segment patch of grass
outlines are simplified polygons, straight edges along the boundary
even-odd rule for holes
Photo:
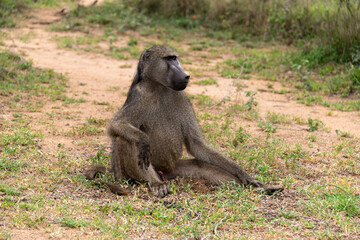
[[[291,123],[291,119],[289,115],[285,114],[272,112],[268,112],[265,118],[265,119],[271,123],[276,124],[289,124]]]
[[[60,97],[62,98],[54,98],[54,100],[60,100],[64,102],[64,104],[82,103],[86,102],[86,100],[82,98],[75,98],[64,96]]]
[[[132,37],[131,36],[128,42],[128,46],[134,46],[138,45],[138,40],[136,38]]]
[[[284,94],[291,93],[291,90],[287,89],[282,89],[278,90],[272,90],[273,93],[280,94]]]
[[[130,68],[133,66],[130,64],[125,63],[125,64],[120,65],[119,68]]]
[[[43,138],[43,135],[41,131],[37,132],[33,132],[27,128],[23,128],[19,127],[16,131],[9,133],[3,133],[5,132],[0,133],[0,145],[5,146],[17,146],[15,145],[23,146],[34,145],[39,139]]]
[[[356,111],[360,110],[360,100],[344,100],[331,104],[331,108],[334,109],[344,111]]]
[[[196,105],[197,104],[200,106],[204,107],[204,106],[206,107],[210,107],[214,105],[215,103],[213,99],[211,99],[211,97],[201,94],[195,96],[196,101]]]
[[[109,119],[104,119],[89,117],[91,118],[87,118],[88,125],[89,124],[94,125],[100,127],[100,126],[104,126],[108,123]]]
[[[42,105],[44,101],[41,97],[44,96],[48,96],[52,99],[58,99],[64,97],[63,93],[65,92],[66,84],[67,79],[63,75],[55,73],[52,69],[41,69],[33,67],[31,61],[26,61],[21,57],[5,51],[0,52],[0,80],[0,94],[7,97],[4,99],[15,109],[26,107],[29,109],[37,109],[38,105]]]
[[[115,46],[111,46],[109,51],[106,51],[105,54],[118,59],[122,59],[137,58],[140,56],[140,51],[139,51],[137,46],[126,47],[122,47],[120,48]]]
[[[0,191],[4,192],[7,195],[12,196],[16,196],[20,195],[20,191],[14,188],[2,183],[0,183]]]
[[[85,49],[85,47],[96,47],[96,44],[100,42],[102,39],[94,37],[91,35],[86,35],[82,36],[77,36],[73,38],[68,36],[56,36],[51,39],[55,41],[58,43],[58,47],[63,48],[67,48],[75,50],[80,49]]]
[[[306,93],[305,96],[298,96],[297,101],[298,102],[306,105],[307,106],[312,106],[316,104],[319,104],[328,107],[330,107],[330,103],[324,100],[322,96],[316,96],[310,95]]]
[[[41,131],[34,131],[17,124],[23,124],[14,122],[12,126],[18,129],[15,131],[4,131],[0,132],[0,146],[2,150],[0,153],[0,176],[5,173],[5,175],[18,172],[22,169],[29,166],[29,164],[26,159],[34,154],[38,148],[38,142],[44,137]]]
[[[225,64],[229,66],[233,67],[234,70],[238,70],[240,73],[249,74],[247,73],[252,73],[253,69],[253,65],[249,59],[247,58],[238,58],[240,59],[233,60],[229,59],[225,61]]]
[[[103,132],[103,131],[94,126],[87,124],[83,124],[83,126],[73,126],[71,130],[66,133],[69,134],[73,136],[88,136],[97,135]]]
[[[209,79],[205,79],[194,82],[194,84],[201,85],[217,85],[217,81],[216,80],[212,78],[207,78]]]
[[[335,219],[340,217],[343,214],[347,216],[351,216],[358,217],[360,214],[360,201],[359,197],[347,191],[339,186],[334,185],[326,186],[317,185],[313,185],[310,190],[305,192],[310,198],[310,201],[303,203],[304,208],[307,208],[306,211],[314,215],[330,217]],[[313,191],[316,189],[318,191]],[[337,212],[334,214],[333,212]]]
[[[67,217],[62,217],[64,218],[59,218],[55,221],[61,224],[61,226],[73,228],[77,228],[86,227],[88,224],[89,226],[89,221],[79,220],[77,220],[73,218]]]
[[[270,123],[258,122],[258,126],[264,131],[269,133],[273,133],[279,128],[277,127],[273,127]]]
[[[346,138],[352,138],[353,137],[349,132],[338,130],[340,129],[336,129],[335,131],[338,136]]]
[[[300,125],[304,125],[308,123],[307,122],[306,120],[302,118],[297,116],[293,116],[293,118],[292,118],[294,122],[295,122]]]
[[[23,1],[19,0],[2,0],[0,3],[1,4],[0,13],[0,28],[7,27],[15,27],[16,23],[12,17],[12,15],[16,15],[21,13],[26,7],[26,5]]]
[[[92,164],[97,164],[101,165],[108,166],[110,161],[110,157],[107,153],[106,155],[106,150],[104,146],[100,146],[96,154],[97,155],[90,158]]]
[[[109,105],[109,103],[104,101],[105,102],[99,102],[95,100],[94,99],[93,104],[98,105]]]
[[[125,2],[104,2],[106,3],[97,6],[87,7],[79,7],[72,11],[59,23],[52,28],[53,30],[62,31],[87,31],[88,25],[93,25],[95,24],[104,26],[118,32],[122,32],[128,29],[135,29],[151,21],[141,13]]]

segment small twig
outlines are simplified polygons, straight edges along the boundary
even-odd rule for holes
[[[218,225],[219,225],[227,218],[228,214],[229,213],[227,213],[224,218],[219,221],[215,226],[214,230],[213,231],[216,236],[217,236],[217,229]]]

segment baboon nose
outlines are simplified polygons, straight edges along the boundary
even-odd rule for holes
[[[185,78],[186,81],[188,82],[190,78],[190,75],[186,75]]]

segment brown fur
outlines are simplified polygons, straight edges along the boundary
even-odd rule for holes
[[[155,46],[141,53],[136,75],[130,88],[126,102],[109,123],[107,132],[112,140],[112,163],[111,167],[116,180],[126,178],[148,182],[152,192],[158,196],[163,197],[170,191],[164,178],[169,179],[177,177],[194,177],[204,179],[211,184],[218,184],[222,182],[234,181],[245,186],[252,185],[255,189],[271,194],[284,188],[276,186],[266,186],[251,177],[236,163],[209,146],[203,137],[193,109],[191,103],[182,89],[186,87],[189,76],[184,73],[174,51],[165,46]],[[181,160],[182,153],[184,144],[194,159]]]

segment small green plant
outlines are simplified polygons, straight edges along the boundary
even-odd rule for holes
[[[272,89],[274,85],[275,84],[269,82],[266,84],[267,88]]]
[[[313,132],[317,130],[324,125],[323,122],[317,119],[314,119],[308,118],[308,124],[309,128],[308,131]]]
[[[132,37],[131,36],[128,42],[128,46],[137,46],[138,44],[138,40],[136,38]]]
[[[248,101],[245,104],[245,109],[249,111],[250,110],[255,106],[257,106],[258,102],[256,101],[254,96],[258,93],[255,91],[245,91],[246,97],[249,97]]]
[[[338,136],[345,138],[352,138],[353,137],[349,132],[338,130],[340,129],[336,129],[335,131]]]
[[[308,137],[311,142],[316,142],[317,138],[317,137],[314,133],[313,135],[309,135]]]
[[[246,133],[243,127],[238,127],[240,128],[236,131],[235,136],[235,137],[232,142],[233,146],[236,147],[240,144],[244,143],[250,136],[250,134]]]
[[[264,131],[269,133],[273,133],[279,128],[277,127],[273,127],[271,124],[271,123],[258,122],[257,125]]]

